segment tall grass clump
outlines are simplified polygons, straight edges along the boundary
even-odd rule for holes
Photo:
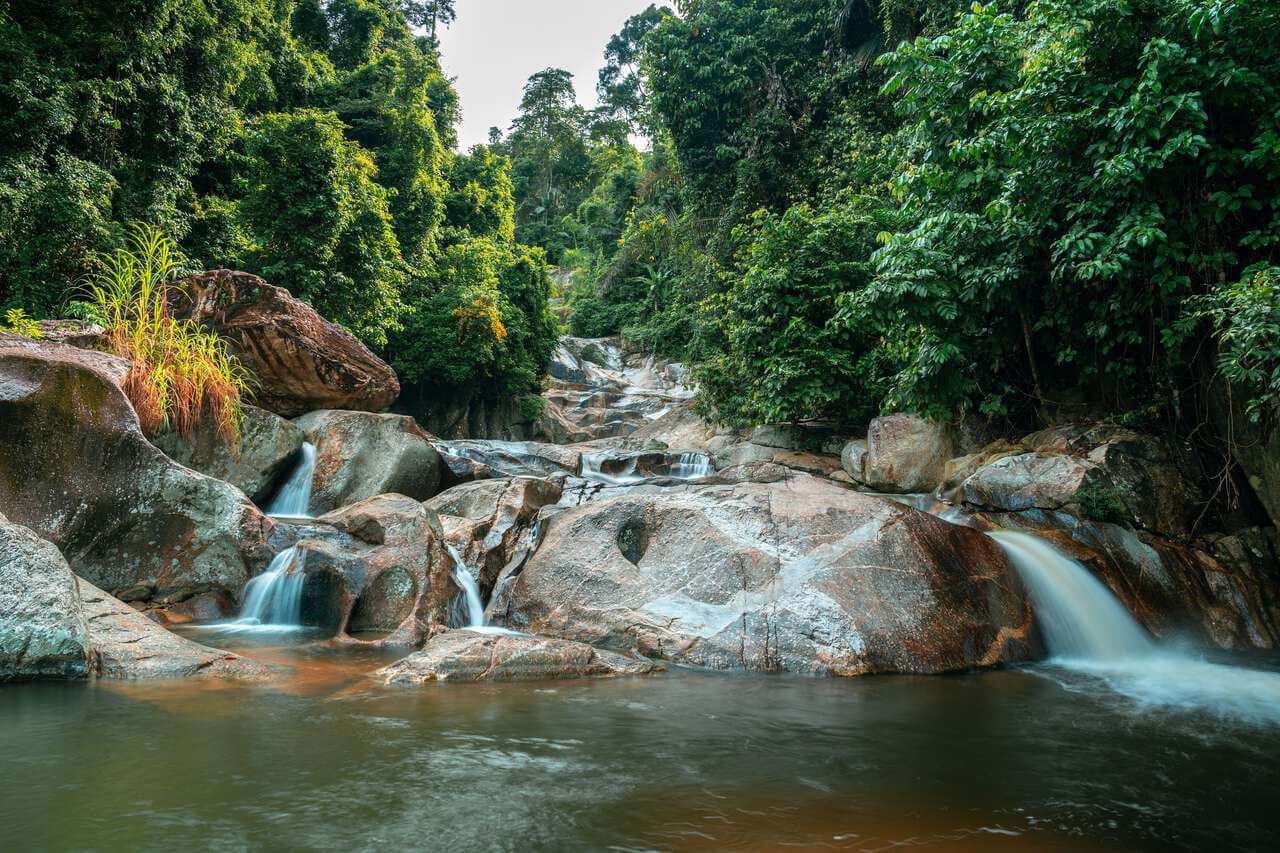
[[[98,270],[85,286],[92,311],[106,331],[107,348],[131,362],[123,388],[137,412],[142,430],[149,436],[172,430],[189,438],[202,417],[212,417],[223,440],[235,446],[243,419],[242,396],[248,392],[250,377],[243,365],[228,353],[222,339],[192,321],[174,318],[170,304],[170,287],[178,272],[177,245],[155,226],[139,223],[131,226],[125,246],[110,253],[100,253],[96,258]]]

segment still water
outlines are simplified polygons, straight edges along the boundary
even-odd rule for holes
[[[838,680],[673,671],[659,677],[605,681],[383,689],[362,675],[388,660],[296,637],[275,642],[256,636],[217,638],[290,671],[273,685],[125,684],[0,686],[0,849],[700,850],[801,848],[882,851],[905,847],[948,850],[1280,850],[1280,725],[1135,703],[1086,673],[1048,666],[950,677],[890,677]]]

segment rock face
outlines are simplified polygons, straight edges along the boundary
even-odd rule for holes
[[[863,482],[865,475],[865,464],[868,451],[867,442],[861,439],[850,440],[842,449],[840,462],[842,470],[844,470],[854,482]]]
[[[661,668],[653,664],[571,641],[521,635],[515,636],[456,630],[433,637],[423,649],[375,673],[375,677],[389,685],[414,685],[442,681],[497,681],[611,677],[647,674]]]
[[[315,523],[302,525],[282,524],[273,544],[282,549],[293,546],[305,578],[302,591],[302,622],[340,638],[360,640],[393,646],[418,646],[438,626],[446,623],[448,602],[458,593],[451,579],[454,563],[443,547],[444,537],[437,515],[419,502],[405,496],[392,494],[378,496],[321,517]]]
[[[867,447],[862,480],[872,488],[888,492],[905,493],[932,491],[943,480],[946,463],[955,455],[954,442],[949,425],[927,420],[916,415],[899,413],[873,419],[868,430]]]
[[[346,411],[316,411],[296,420],[296,424],[317,449],[311,501],[313,511],[321,513],[382,494],[397,493],[422,501],[437,493],[441,480],[443,463],[429,436],[408,416]]]
[[[564,510],[550,518],[542,545],[510,583],[498,582],[504,594],[490,608],[498,623],[538,633],[700,666],[839,675],[885,672],[943,672],[1019,659],[1030,653],[1030,612],[1020,586],[995,543],[980,534],[887,501],[858,494],[811,476],[793,474],[778,482],[638,488],[613,497]]]
[[[0,342],[0,511],[54,543],[77,574],[106,589],[143,588],[142,598],[184,598],[213,588],[239,592],[253,570],[270,559],[265,542],[271,523],[235,488],[174,463],[143,437],[133,408],[116,383],[123,374],[118,359],[64,345]]]
[[[174,309],[177,315],[195,320],[222,336],[233,353],[253,372],[259,384],[255,396],[258,405],[283,416],[294,417],[317,409],[383,410],[395,400],[401,390],[394,371],[341,326],[328,322],[309,306],[253,274],[228,270],[213,270],[189,278],[177,285]]]
[[[218,434],[215,426],[211,420],[203,420],[190,440],[176,433],[169,433],[154,439],[153,443],[178,463],[216,479],[230,483],[260,504],[271,494],[275,485],[291,471],[304,440],[303,431],[286,419],[256,407],[246,406],[239,445],[231,448]]]
[[[70,679],[86,677],[90,656],[89,636],[74,575],[56,547],[25,527],[8,523],[0,515],[0,681],[52,678]]]
[[[625,352],[622,340],[617,338],[590,339],[563,337],[549,367],[549,388],[543,395],[552,414],[543,417],[537,438],[557,442],[574,442],[630,436],[686,407],[693,395],[688,368],[679,364]],[[649,430],[648,438],[657,440],[660,432],[685,433],[692,427],[682,416]],[[707,433],[705,425],[693,429]]]
[[[1027,436],[1015,444],[996,442],[979,453],[949,461],[941,490],[975,508],[1001,511],[1060,510],[1092,519],[1128,523],[1166,536],[1177,537],[1187,534],[1190,492],[1169,447],[1159,439],[1117,427],[1084,424],[1061,426]]]
[[[80,592],[94,655],[93,673],[101,677],[132,680],[178,678],[198,676],[259,681],[269,676],[268,670],[255,662],[229,652],[207,647],[169,632],[132,608],[85,581],[79,580]]]
[[[454,487],[427,502],[426,507],[439,513],[447,538],[463,556],[469,566],[475,569],[482,596],[488,597],[502,572],[512,561],[524,556],[535,543],[526,539],[526,534],[542,509],[559,501],[563,493],[560,485],[551,481],[526,478],[479,481]]]

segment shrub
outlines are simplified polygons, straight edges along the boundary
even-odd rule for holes
[[[16,308],[7,311],[5,315],[5,322],[0,325],[0,330],[7,331],[19,336],[35,340],[41,340],[44,336],[36,319],[28,317],[22,309]]]
[[[91,279],[85,290],[105,329],[108,348],[131,362],[123,388],[136,410],[143,432],[151,436],[170,429],[188,437],[205,414],[215,419],[219,434],[229,443],[236,443],[243,416],[242,395],[247,392],[250,376],[240,362],[228,353],[221,339],[192,321],[176,319],[169,310],[169,286],[177,271],[176,246],[159,228],[143,224],[132,225],[126,247],[96,256],[99,270]]]

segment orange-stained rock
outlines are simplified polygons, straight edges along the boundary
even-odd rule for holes
[[[347,409],[378,412],[386,408],[399,396],[400,386],[394,371],[344,328],[321,317],[315,310],[283,289],[249,273],[229,270],[211,270],[186,279],[174,286],[174,312],[191,319],[218,333],[256,378],[255,403],[261,407],[290,418],[319,409]]]

